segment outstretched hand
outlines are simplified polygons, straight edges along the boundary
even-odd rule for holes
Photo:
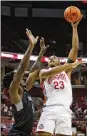
[[[77,61],[72,64],[72,68],[75,68],[80,65],[83,65],[83,61]]]
[[[72,23],[74,22],[71,22],[71,26],[74,28],[76,28],[81,20],[83,16],[82,14],[80,20],[77,20],[79,21]]]
[[[40,42],[40,47],[43,53],[45,53],[47,49],[49,46],[50,45],[45,46],[45,42],[43,37],[41,37]]]
[[[26,34],[29,39],[30,44],[34,46],[37,42],[39,38],[39,36],[38,36],[35,38],[30,30],[26,29]]]

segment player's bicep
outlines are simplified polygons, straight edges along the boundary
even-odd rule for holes
[[[12,104],[16,104],[20,102],[21,100],[21,98],[17,91],[16,90],[13,94],[13,92],[9,90],[10,99]]]
[[[20,63],[19,67],[14,75],[12,85],[11,83],[10,87],[15,88],[17,88],[15,89],[19,88],[19,86],[24,74],[24,68]]]
[[[18,94],[19,86],[17,89],[15,84],[17,83],[16,82],[14,79],[11,83],[10,87],[9,88],[9,93],[11,101],[13,104],[18,103],[21,99],[19,93]],[[21,88],[20,87],[20,89],[21,89]]]
[[[75,50],[75,48],[72,48],[69,53],[68,58],[72,60],[72,61],[76,61],[78,53],[78,50]]]
[[[51,73],[50,70],[44,69],[40,71],[39,75],[40,79],[46,78],[50,76]]]
[[[68,69],[65,71],[67,74],[69,78],[71,78],[71,74],[73,69],[71,68],[69,69]],[[74,63],[74,61],[72,59],[68,58],[67,61],[67,63]]]
[[[41,70],[39,75],[40,79],[43,78],[47,78],[51,76],[55,75],[61,72],[61,68],[57,67],[55,67],[51,69],[45,69]]]

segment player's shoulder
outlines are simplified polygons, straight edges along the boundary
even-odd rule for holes
[[[40,70],[39,75],[40,81],[40,85],[45,79],[43,77],[44,73],[45,73],[50,69],[43,69],[41,70]]]
[[[48,71],[50,69],[44,69],[40,70],[39,76],[40,75],[43,73]]]

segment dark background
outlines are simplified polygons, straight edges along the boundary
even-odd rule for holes
[[[80,42],[83,42],[83,48],[82,52],[84,57],[87,52],[87,5],[80,1],[79,2],[63,1],[37,1],[33,2],[23,1],[12,1],[10,2],[1,2],[1,6],[6,6],[10,7],[10,9],[11,15],[9,16],[2,15],[1,20],[1,43],[2,51],[13,52],[20,53],[24,53],[27,48],[28,44],[28,42],[24,42],[23,40],[28,40],[25,33],[25,29],[28,28],[32,31],[35,36],[39,35],[41,37],[42,35],[45,39],[47,45],[48,43],[50,46],[50,47],[46,54],[44,55],[49,56],[53,54],[63,57],[67,56],[67,52],[66,54],[67,48],[68,48],[66,44],[70,44],[70,48],[71,48],[72,38],[72,29],[69,23],[63,18],[54,18],[32,17],[32,9],[34,8],[38,8],[57,9],[65,9],[69,6],[72,5],[76,6],[82,10],[86,10],[86,19],[82,19],[82,20],[79,25],[78,29],[79,37]],[[15,17],[15,8],[18,7],[28,7],[28,17]],[[34,55],[38,55],[39,51],[39,47],[37,46],[36,46],[33,52]],[[56,41],[56,43],[51,42],[53,41]]]

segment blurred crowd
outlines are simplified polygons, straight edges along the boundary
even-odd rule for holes
[[[80,97],[74,97],[73,102],[71,106],[71,108],[73,112],[72,117],[73,123],[73,127],[76,127],[78,131],[80,131],[84,133],[86,133],[87,119],[87,96],[82,97],[82,96]],[[5,96],[4,97],[2,93],[2,100],[1,109],[2,121],[1,128],[3,136],[4,136],[7,131],[8,134],[8,132],[11,127],[13,123],[12,110],[12,108],[9,102],[10,101],[7,101],[3,99]],[[43,103],[43,102],[42,98],[36,97],[37,98],[33,97],[33,99],[35,106],[35,114],[36,112],[35,122],[33,128],[32,133],[35,134],[35,132],[39,118],[41,114]],[[3,124],[3,117],[5,121],[4,122]],[[10,122],[8,121],[9,119],[10,121]]]
[[[72,102],[71,108],[73,112],[72,119],[74,120],[78,120],[87,121],[87,96],[83,97],[78,97],[74,98],[73,103]]]
[[[5,104],[1,104],[1,115],[3,116],[12,117],[12,107],[10,105],[3,103]]]
[[[73,122],[72,126],[76,128],[77,132],[81,134],[81,133],[86,135],[83,136],[87,136],[87,121],[73,121]]]

